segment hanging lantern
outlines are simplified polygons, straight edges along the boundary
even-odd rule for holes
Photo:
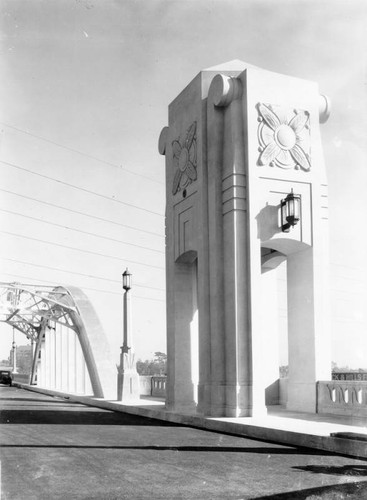
[[[281,216],[282,232],[289,232],[291,227],[295,226],[300,220],[301,200],[301,196],[293,193],[293,188],[290,193],[281,202]]]

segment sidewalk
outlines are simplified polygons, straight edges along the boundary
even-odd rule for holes
[[[168,421],[197,428],[226,433],[288,445],[311,448],[361,458],[367,459],[367,422],[363,419],[325,415],[290,412],[278,406],[268,408],[268,416],[260,417],[228,418],[213,418],[174,412],[166,410],[163,399],[145,397],[127,404],[116,401],[109,401],[92,397],[68,394],[39,388],[25,384],[16,383],[15,385],[28,390],[64,398],[90,406]]]

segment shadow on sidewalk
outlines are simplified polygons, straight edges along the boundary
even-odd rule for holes
[[[338,475],[361,476],[367,476],[367,465],[352,465],[338,466],[316,465],[308,465],[306,466],[295,466],[291,468],[295,469],[318,474],[333,474]]]
[[[42,398],[7,398],[1,397],[0,399],[0,403],[4,402],[14,402],[14,404],[10,406],[15,406],[20,402],[29,403],[27,404],[33,405],[38,403],[53,404],[72,405],[76,405],[82,406],[82,404],[80,403],[70,401],[63,398],[57,399],[59,398],[40,399]]]
[[[155,445],[98,445],[81,445],[69,444],[61,445],[55,444],[35,444],[2,444],[1,447],[6,448],[55,448],[78,449],[106,449],[129,450],[143,450],[166,451],[189,452],[229,453],[252,453],[268,455],[313,455],[325,455],[322,453],[317,453],[304,449],[269,447],[239,447],[235,446],[231,447],[217,446],[177,446]]]
[[[340,484],[306,489],[302,490],[258,497],[253,497],[257,500],[342,500],[346,499],[351,500],[359,500],[367,498],[367,481],[360,482],[357,482]]]
[[[0,412],[0,424],[30,424],[91,425],[117,425],[175,427],[181,427],[180,424],[127,414],[125,413],[105,410],[83,409],[86,407],[75,407],[68,410],[42,409],[27,409],[21,407],[17,409],[2,409]]]

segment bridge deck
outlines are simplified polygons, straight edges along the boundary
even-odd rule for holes
[[[232,418],[208,418],[165,410],[164,399],[145,397],[127,404],[90,397],[72,395],[68,395],[73,401],[115,411],[122,411],[128,413],[196,427],[204,429],[235,434],[252,438],[263,439],[293,446],[301,446],[333,452],[360,458],[367,458],[367,440],[358,436],[367,436],[367,423],[365,418],[356,418],[348,416],[324,415],[294,412],[290,412],[279,406],[268,407],[268,415],[262,417]],[[19,384],[32,390],[59,396],[67,396],[63,393]]]
[[[363,498],[367,493],[367,463],[363,460],[334,455],[321,451],[282,445],[184,426],[167,421],[161,421],[121,412],[115,412],[17,388],[0,387],[1,414],[2,500],[33,499],[171,499],[186,499],[269,498],[305,498],[310,495],[344,493],[350,498]]]

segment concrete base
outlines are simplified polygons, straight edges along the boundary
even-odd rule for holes
[[[210,418],[194,415],[190,415],[167,410],[163,401],[156,398],[144,398],[128,404],[89,397],[62,393],[55,391],[40,389],[30,385],[14,383],[19,387],[36,392],[63,397],[76,402],[91,406],[177,423],[193,427],[232,434],[294,446],[316,449],[349,456],[367,459],[367,441],[363,439],[352,439],[345,437],[347,434],[367,436],[367,431],[365,419],[348,419],[331,415],[319,415],[286,411],[280,407],[269,407],[270,412],[266,417],[222,418]]]
[[[316,382],[308,383],[295,383],[288,380],[288,391],[287,410],[291,411],[295,411],[311,413],[316,413]],[[299,394],[302,394],[302,398],[300,398]]]
[[[125,402],[139,399],[140,393],[140,387],[139,376],[137,372],[129,370],[118,374],[117,395],[117,400],[120,401]]]
[[[191,402],[186,404],[183,402],[175,404],[171,404],[167,403],[166,405],[167,411],[189,415],[196,415],[197,411],[197,405]]]

